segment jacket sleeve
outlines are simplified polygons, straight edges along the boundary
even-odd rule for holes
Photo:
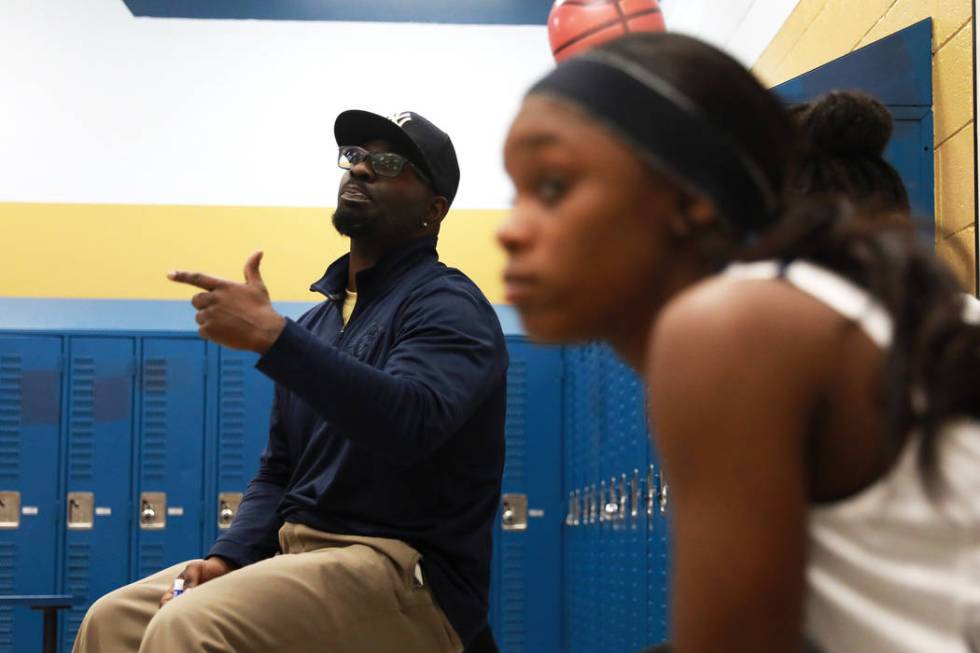
[[[362,362],[322,340],[290,320],[281,335],[256,367],[306,401],[319,415],[336,426],[355,445],[396,464],[411,464],[426,458],[448,440],[469,419],[498,382],[502,384],[508,359],[498,321],[491,307],[465,289],[441,282],[433,289],[410,300],[399,323],[394,345],[383,367],[378,369]]]
[[[291,474],[292,467],[289,455],[287,438],[280,415],[279,404],[280,390],[277,386],[271,414],[269,439],[266,449],[261,456],[259,469],[247,488],[231,527],[221,534],[209,552],[207,556],[219,556],[241,567],[272,556],[278,551],[278,531],[282,524],[277,509]]]

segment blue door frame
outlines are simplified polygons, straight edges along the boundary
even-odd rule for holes
[[[934,240],[935,211],[934,192],[932,53],[932,19],[926,19],[907,28],[777,86],[772,90],[788,103],[804,102],[833,90],[861,90],[875,96],[889,108],[895,121],[895,130],[884,156],[898,171],[907,187],[914,216],[921,223],[924,240],[931,244]]]

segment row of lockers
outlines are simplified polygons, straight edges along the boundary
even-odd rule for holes
[[[668,544],[669,488],[650,443],[644,390],[640,379],[605,346],[592,345],[566,349],[564,377],[563,480],[566,503],[563,530],[563,648],[570,653],[601,651],[611,653],[627,653],[667,639],[669,548]]]
[[[257,457],[267,440],[271,383],[252,369],[254,356],[212,346],[193,336],[156,336],[110,337],[0,334],[0,594],[32,594],[69,593],[85,600],[62,617],[62,650],[68,650],[89,603],[105,592],[178,561],[199,556],[232,520],[240,494],[257,467]],[[40,648],[40,618],[25,609],[0,608],[0,653],[36,651]]]
[[[272,383],[253,368],[254,355],[215,347],[190,334],[33,335],[0,333],[0,583],[0,594],[70,593],[85,599],[62,619],[62,648],[67,653],[88,604],[107,591],[180,560],[200,556],[233,516],[238,496],[253,474],[266,441]],[[648,445],[642,389],[635,377],[604,347],[553,348],[536,346],[519,337],[507,337],[511,361],[508,377],[507,451],[503,491],[526,496],[529,517],[524,531],[496,527],[490,622],[502,651],[631,651],[664,638],[666,626],[666,489]],[[0,653],[33,653],[40,644],[39,616],[24,609],[0,608]]]

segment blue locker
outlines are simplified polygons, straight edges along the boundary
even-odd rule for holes
[[[656,456],[652,456],[652,461],[648,468],[648,488],[647,555],[647,614],[648,642],[657,643],[668,640],[669,635],[669,567],[670,563],[669,550],[669,486],[657,462]]]
[[[590,525],[586,532],[586,546],[584,584],[577,586],[591,588],[587,593],[586,608],[587,613],[584,651],[602,650],[605,631],[601,609],[603,602],[605,558],[603,548],[602,518],[604,486],[600,478],[602,471],[600,465],[602,417],[601,410],[601,381],[599,373],[600,354],[597,345],[589,345],[582,351],[581,372],[583,380],[580,389],[584,395],[581,399],[582,435],[588,455],[585,467],[585,476],[592,499]]]
[[[618,582],[619,552],[616,541],[615,522],[616,516],[614,511],[618,505],[616,492],[619,440],[618,434],[609,429],[607,402],[610,392],[608,370],[609,348],[601,343],[590,347],[595,377],[592,400],[596,427],[596,448],[599,494],[599,518],[596,543],[597,551],[597,582],[594,586],[598,591],[596,613],[599,628],[597,634],[603,650],[617,651],[622,647],[616,639],[620,629],[620,599],[617,586]]]
[[[645,514],[645,503],[642,499],[641,470],[648,468],[649,452],[645,391],[640,378],[610,351],[604,362],[605,411],[607,428],[616,438],[613,467],[618,470],[618,508],[614,525],[612,546],[617,563],[613,573],[616,578],[615,597],[619,615],[613,623],[616,630],[609,639],[609,650],[634,651],[646,644],[647,573],[646,564],[647,540],[645,530],[641,530],[641,512]]]
[[[131,338],[104,338],[72,337],[68,342],[67,412],[64,519],[64,592],[83,598],[84,602],[67,611],[62,620],[63,650],[70,651],[75,635],[89,605],[102,595],[129,581],[129,542],[131,519],[131,473],[135,360],[135,341]]]
[[[603,430],[603,389],[600,375],[602,354],[598,345],[586,345],[566,349],[566,363],[564,395],[567,419],[563,445],[570,453],[572,487],[579,490],[578,501],[581,513],[578,524],[565,528],[566,539],[562,602],[564,609],[565,650],[584,653],[603,649],[604,611],[609,612],[606,583],[608,562],[603,545],[603,509],[608,480],[601,478],[606,470],[601,459]]]
[[[61,375],[62,340],[57,337],[38,337],[3,335],[0,339],[0,493],[0,587],[0,594],[36,594],[53,593],[56,587],[56,569],[59,511],[59,492],[58,475],[62,392]],[[0,653],[32,653],[41,649],[41,616],[26,608],[0,607]]]
[[[670,524],[669,485],[661,469],[655,453],[651,452],[651,461],[647,468],[647,478],[650,485],[647,491],[647,608],[647,641],[652,644],[665,641],[669,638],[670,560]]]
[[[563,431],[563,440],[565,492],[569,504],[563,532],[563,596],[561,601],[563,608],[563,650],[575,653],[586,650],[587,631],[586,626],[589,622],[588,601],[589,592],[575,591],[576,587],[582,587],[586,564],[591,508],[587,470],[591,451],[585,435],[586,429],[582,396],[587,395],[584,386],[588,381],[580,366],[584,356],[584,348],[578,347],[564,349],[564,369],[563,398],[566,416]]]
[[[209,489],[205,497],[205,523],[203,549],[208,550],[222,529],[229,527],[236,506],[234,500],[245,488],[257,471],[259,458],[267,443],[274,383],[254,367],[258,358],[256,354],[209,345],[210,363],[216,372],[212,377],[217,383],[213,420],[216,429],[213,441],[213,464],[209,465],[211,476],[207,484]]]
[[[561,577],[561,525],[564,518],[561,490],[561,383],[562,361],[560,349],[535,346],[516,338],[507,338],[510,357],[506,427],[506,453],[503,487],[504,495],[523,495],[527,502],[527,525],[525,530],[504,530],[499,518],[495,524],[494,573],[491,601],[492,627],[501,652],[559,651],[561,635],[560,589]]]
[[[199,557],[202,553],[204,453],[206,392],[205,387],[206,358],[204,341],[194,338],[175,338],[146,338],[142,339],[139,435],[135,513],[135,559],[133,565],[136,577],[142,577],[180,561]]]

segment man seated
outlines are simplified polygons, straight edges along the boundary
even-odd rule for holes
[[[231,527],[221,535],[205,559],[181,563],[102,597],[89,609],[75,642],[75,652],[177,653],[183,651],[273,652],[459,652],[487,626],[492,524],[499,499],[503,461],[507,355],[501,329],[491,305],[469,278],[437,261],[436,238],[458,187],[459,169],[451,138],[423,117],[407,111],[390,120],[364,111],[345,111],[335,123],[340,165],[345,171],[332,224],[350,239],[350,253],[335,261],[312,287],[327,299],[294,322],[275,313],[259,270],[261,251],[248,258],[244,284],[190,272],[171,272],[170,279],[202,289],[193,299],[201,336],[220,344],[261,353],[257,368],[276,382],[268,446]],[[186,591],[175,598],[171,589],[179,577]]]

